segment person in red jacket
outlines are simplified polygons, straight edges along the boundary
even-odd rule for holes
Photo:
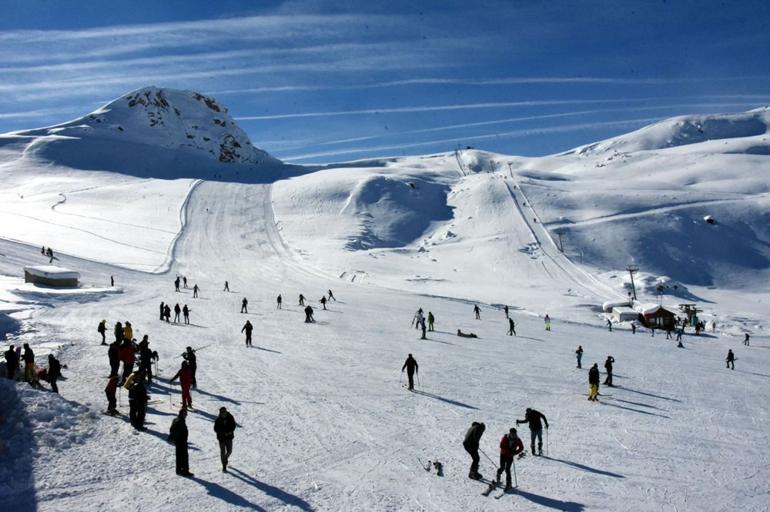
[[[517,435],[517,430],[514,428],[510,428],[509,433],[503,436],[500,442],[500,466],[497,471],[497,481],[499,481],[504,470],[506,474],[506,483],[505,490],[509,490],[512,488],[511,481],[511,466],[513,462],[513,457],[520,454],[524,451],[523,443]]]
[[[192,403],[190,391],[193,381],[193,373],[187,361],[183,361],[180,370],[171,378],[170,383],[179,378],[182,391],[182,401],[183,407],[192,408]]]
[[[116,394],[118,383],[118,379],[117,375],[110,375],[107,385],[105,389],[105,393],[108,400],[108,405],[107,414],[111,415],[115,415],[119,414],[116,408],[117,403],[116,400]]]
[[[121,385],[125,382],[128,377],[133,371],[135,360],[135,348],[132,341],[125,338],[119,349],[119,358],[123,363],[123,371]]]

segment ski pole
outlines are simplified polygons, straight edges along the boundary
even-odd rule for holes
[[[514,487],[518,487],[517,476],[515,462],[516,456],[513,456],[512,460],[512,464],[514,476]]]
[[[417,378],[418,386],[422,389],[421,381],[420,380],[419,373],[417,373],[416,376]]]
[[[493,466],[497,467],[497,465],[483,450],[479,448],[479,450],[493,465]]]
[[[550,455],[549,450],[549,435],[548,428],[546,428],[546,456],[548,456]]]
[[[399,386],[403,385],[402,384],[403,378],[403,370],[400,374],[399,382]]]

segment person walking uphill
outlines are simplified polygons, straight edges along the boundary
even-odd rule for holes
[[[225,407],[221,407],[217,418],[214,423],[214,430],[216,433],[220,448],[220,455],[222,466],[222,471],[226,473],[230,455],[232,452],[232,446],[236,424],[235,420]]]
[[[609,355],[606,360],[604,366],[606,370],[607,374],[604,384],[610,387],[613,387],[613,364],[615,361],[613,357]]]
[[[517,435],[517,428],[510,428],[509,433],[504,435],[501,440],[499,445],[500,451],[500,466],[497,470],[496,478],[499,484],[502,473],[505,472],[506,476],[506,481],[505,490],[509,490],[512,488],[511,473],[511,467],[514,456],[521,454],[524,450],[523,444],[521,440]]]
[[[253,326],[248,319],[242,328],[241,332],[244,333],[245,331],[246,340],[245,338],[245,343],[247,347],[253,346],[252,345],[252,336]]]
[[[173,420],[169,431],[168,440],[174,443],[175,447],[176,463],[176,474],[181,476],[190,477],[195,475],[189,471],[188,442],[188,429],[186,424],[187,410],[183,407],[179,412],[177,417]]]
[[[588,400],[593,401],[598,401],[599,386],[600,380],[600,376],[598,367],[598,363],[594,363],[588,373],[589,387],[589,395]]]
[[[545,428],[548,429],[548,422],[546,417],[541,412],[527,407],[524,420],[516,420],[516,424],[527,423],[528,422],[531,436],[531,451],[533,455],[542,455],[542,437],[543,423],[545,424]],[[537,438],[538,444],[538,451],[535,453],[535,442]]]
[[[413,391],[414,387],[413,377],[415,373],[418,373],[419,369],[417,361],[413,357],[411,353],[410,353],[405,361],[404,365],[402,367],[402,374],[406,368],[408,380],[408,390]]]
[[[482,475],[478,471],[479,463],[480,459],[479,454],[479,448],[480,440],[485,430],[485,424],[473,421],[471,426],[467,431],[464,439],[463,446],[467,452],[471,455],[472,461],[469,473],[469,478],[476,480],[482,479]]]
[[[179,378],[182,392],[182,401],[183,407],[192,408],[192,403],[190,389],[192,384],[193,374],[188,361],[183,361],[180,370],[171,378],[169,382],[172,382]]]

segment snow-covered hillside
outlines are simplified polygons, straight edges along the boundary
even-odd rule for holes
[[[512,510],[767,510],[768,444],[770,340],[765,322],[770,268],[767,156],[759,149],[765,144],[769,112],[678,118],[614,139],[546,158],[522,158],[470,150],[427,156],[379,159],[289,170],[254,148],[222,161],[210,134],[227,135],[218,122],[188,140],[184,130],[218,117],[243,150],[247,146],[219,104],[196,95],[148,89],[125,97],[74,123],[0,136],[0,337],[1,345],[30,343],[40,364],[52,352],[66,365],[59,395],[0,381],[0,491],[3,505],[13,511],[130,510]],[[104,318],[109,326],[129,319],[139,340],[145,333],[161,357],[144,433],[135,432],[125,418],[103,416],[108,360],[95,326]],[[514,494],[481,495],[488,485],[467,479],[470,460],[461,443],[472,421],[485,421],[481,473],[493,476],[501,437],[528,406],[547,415],[546,458],[528,456],[516,462],[518,489]],[[599,311],[602,301],[627,297],[626,264],[638,264],[637,293],[653,303],[660,288],[664,304],[697,302],[704,320],[717,319],[717,329],[698,336],[687,330],[683,349],[659,334],[619,324],[609,333]],[[186,346],[198,348],[198,384],[188,420],[192,479],[177,477],[166,433],[180,406],[179,384],[170,382]],[[82,287],[63,292],[22,283],[22,267],[48,263],[39,246],[52,247],[58,264],[80,272]],[[222,405],[239,421],[229,473],[222,473],[212,423]],[[614,355],[617,388],[603,388],[599,404],[586,401],[586,368]],[[190,324],[159,321],[159,302],[191,306]],[[435,314],[437,328],[422,341],[410,323],[418,307]],[[409,352],[420,364],[417,393],[407,393],[400,370]],[[315,323],[307,324],[297,301],[300,292],[315,309]],[[247,319],[255,325],[253,348],[245,348],[241,329]],[[518,336],[508,336],[503,304],[509,305]],[[428,460],[443,462],[444,476],[425,471]],[[739,357],[734,371],[724,368],[728,348]],[[173,291],[176,275],[187,276],[189,288]],[[575,368],[575,348],[584,348],[583,370]],[[318,300],[332,289],[336,298],[323,309]],[[554,329],[545,332],[542,316],[551,315]],[[167,155],[161,166],[146,155]],[[527,427],[518,430],[529,452]],[[473,304],[481,305],[481,319],[473,318]],[[750,348],[741,344],[745,332],[752,335]],[[118,409],[129,409],[123,390]],[[458,328],[479,338],[457,337]],[[246,296],[249,313],[238,313]]]

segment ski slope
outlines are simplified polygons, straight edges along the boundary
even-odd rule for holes
[[[672,213],[673,194],[692,196],[692,218],[700,215],[705,195],[730,207],[755,237],[742,242],[741,250],[765,240],[757,213],[765,193],[751,153],[727,191],[716,191],[706,179],[677,192],[695,171],[680,172],[666,194],[643,178],[602,185],[613,193],[602,197],[596,158],[586,163],[582,174],[570,153],[536,160],[473,152],[363,161],[306,169],[285,180],[282,171],[238,181],[232,167],[228,179],[212,180],[210,171],[175,179],[60,166],[24,150],[39,139],[12,136],[2,146],[0,261],[0,341],[34,346],[39,362],[54,351],[66,366],[59,396],[2,380],[0,434],[5,464],[0,465],[0,494],[13,511],[128,510],[492,510],[767,510],[770,451],[767,442],[770,340],[762,324],[764,267],[758,266],[753,281],[718,275],[711,289],[675,275],[693,293],[708,295],[703,308],[719,317],[718,331],[684,338],[685,350],[640,328],[634,336],[625,325],[608,332],[597,309],[603,299],[626,295],[619,276],[621,257],[610,254],[633,219]],[[95,325],[130,320],[137,338],[147,334],[160,356],[160,376],[151,387],[147,431],[136,435],[126,419],[102,415],[108,363]],[[487,485],[466,478],[470,459],[461,446],[472,420],[487,423],[481,465],[485,477],[493,476],[500,438],[528,406],[548,416],[547,457],[516,460],[518,487],[516,494],[481,496]],[[169,383],[186,346],[198,348],[198,385],[189,417],[191,480],[174,475],[174,448],[164,440],[180,403],[179,385]],[[66,293],[24,285],[19,277],[23,266],[48,262],[39,252],[42,244],[53,246],[60,264],[81,272],[83,287]],[[229,474],[221,473],[213,422],[220,406],[227,406],[238,422]],[[587,368],[613,355],[617,388],[603,388],[600,403],[587,402]],[[156,312],[161,301],[191,306],[191,326],[161,322]],[[435,314],[437,330],[422,341],[410,322],[418,307]],[[408,352],[421,364],[416,393],[407,392],[400,371]],[[193,300],[191,288],[174,293],[173,280],[179,274],[200,287],[201,297]],[[316,324],[306,324],[296,299],[301,292],[314,307]],[[255,325],[253,348],[246,348],[240,330],[247,318]],[[502,304],[510,305],[518,336],[509,338]],[[554,227],[568,228],[564,253],[554,241]],[[317,300],[330,288],[337,299],[324,312]],[[429,459],[444,463],[444,477],[423,469]],[[738,358],[734,372],[723,367],[728,347]],[[574,350],[584,347],[584,369],[575,369]],[[655,149],[638,151],[673,151],[684,160],[684,145]],[[696,154],[715,141],[701,141],[687,149]],[[741,345],[745,329],[753,332],[751,348]],[[742,256],[734,257],[731,268],[749,268]],[[546,333],[541,316],[549,313],[554,329]],[[478,334],[477,340],[455,336],[456,329]],[[249,314],[238,313],[243,296],[249,299]],[[661,266],[652,250],[638,254]],[[754,123],[744,137],[761,137]],[[691,230],[699,241],[714,232]],[[472,316],[475,303],[481,305],[481,321]],[[518,430],[529,451],[528,429]],[[582,266],[572,247],[586,252]],[[277,294],[283,294],[283,310],[276,309]],[[119,409],[128,410],[124,392]]]

